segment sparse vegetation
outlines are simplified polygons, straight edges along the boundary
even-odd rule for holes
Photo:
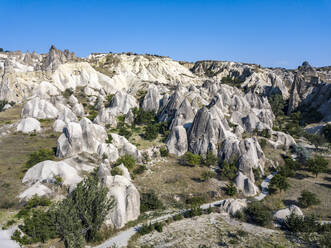
[[[236,176],[238,169],[236,166],[235,161],[233,160],[229,161],[223,161],[223,162],[221,166],[221,176],[230,180],[233,180]]]
[[[285,176],[284,176],[280,174],[276,174],[271,180],[269,186],[269,191],[272,192],[276,192],[277,190],[281,191],[279,192],[284,191],[288,189],[290,185],[289,184]]]
[[[305,208],[315,205],[316,205],[320,204],[320,200],[318,199],[316,194],[313,193],[306,190],[303,190],[301,193],[300,197],[298,198],[298,202],[300,206],[300,207]]]
[[[261,226],[267,226],[271,224],[272,218],[272,213],[270,209],[269,209],[264,205],[260,202],[254,202],[256,201],[249,203],[247,209],[245,210],[247,221]]]
[[[112,176],[119,175],[123,175],[123,171],[117,166],[115,168],[114,166],[111,170],[111,174]]]
[[[168,149],[165,147],[161,147],[160,149],[160,153],[161,157],[167,157],[169,153]]]
[[[235,196],[237,193],[237,189],[235,185],[234,185],[232,181],[231,183],[227,184],[225,188],[224,189],[225,193],[230,196]]]
[[[308,160],[307,163],[308,170],[312,172],[315,176],[316,177],[321,173],[326,171],[328,166],[328,161],[321,156],[316,155],[314,158]]]
[[[203,159],[203,164],[209,167],[212,166],[216,166],[218,162],[218,158],[210,151],[208,151],[204,160]]]
[[[202,159],[200,155],[196,154],[194,154],[191,152],[187,152],[183,155],[182,160],[183,164],[189,166],[193,167],[201,164]]]
[[[43,161],[48,160],[54,160],[55,156],[54,155],[54,151],[50,149],[39,149],[41,150],[31,153],[29,159],[26,163],[26,165],[25,165],[27,169],[30,168],[36,164]]]
[[[121,163],[125,164],[123,165],[129,169],[133,169],[134,168],[136,164],[135,160],[133,156],[128,154],[126,154],[122,156],[116,161],[116,165],[120,165]]]
[[[140,208],[141,212],[144,212],[152,210],[161,209],[163,208],[163,204],[158,198],[154,191],[150,192],[141,194],[141,201]]]

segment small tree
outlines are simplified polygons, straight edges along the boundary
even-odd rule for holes
[[[263,226],[270,225],[272,220],[272,214],[271,210],[264,205],[260,202],[252,202],[248,204],[248,206],[245,211],[248,222]]]
[[[322,130],[322,133],[329,143],[331,143],[331,124],[328,124],[324,126]]]
[[[231,182],[229,185],[228,183],[224,189],[226,194],[230,196],[235,196],[237,193],[237,189],[235,185]]]
[[[319,173],[322,173],[326,171],[328,167],[328,161],[321,156],[316,155],[313,159],[309,159],[307,162],[308,169],[317,177]]]
[[[320,200],[317,197],[317,195],[311,192],[304,190],[301,193],[300,198],[299,196],[298,200],[300,207],[305,208],[309,207],[313,205],[317,205],[320,204]]]
[[[143,136],[145,139],[150,140],[154,140],[158,137],[159,129],[158,125],[154,124],[150,124],[146,126],[145,129]]]
[[[281,193],[281,191],[286,191],[289,187],[289,183],[287,181],[286,177],[280,174],[276,174],[271,180],[269,186],[270,189],[274,191],[277,191],[275,190],[279,189]]]
[[[167,157],[169,153],[168,149],[165,147],[161,147],[160,149],[160,153],[161,157]]]
[[[184,155],[182,161],[183,159],[184,164],[189,166],[193,167],[197,165],[201,164],[201,156],[197,154],[193,154],[192,152],[186,152]]]
[[[316,135],[311,135],[307,136],[310,142],[314,145],[316,149],[321,146],[327,142],[325,137],[324,136],[319,134],[314,134]]]
[[[202,172],[201,176],[201,180],[204,181],[210,181],[208,180],[212,178],[215,177],[215,173],[211,171],[206,171]]]
[[[218,162],[218,158],[210,151],[208,151],[204,160],[204,165],[208,166],[208,167],[212,166],[216,166]]]
[[[238,170],[236,166],[234,161],[226,162],[228,161],[223,161],[221,169],[221,175],[224,177],[230,179],[228,180],[233,180],[236,176]]]

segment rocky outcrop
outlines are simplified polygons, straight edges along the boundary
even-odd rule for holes
[[[78,174],[77,170],[68,164],[62,161],[57,162],[48,160],[46,160],[35,165],[28,170],[22,180],[22,183],[32,185],[38,182],[41,183],[56,183],[56,177],[60,177],[62,179],[62,183],[69,186],[78,184],[82,179]]]
[[[37,120],[33,118],[27,117],[29,118],[22,119],[17,126],[16,130],[17,132],[28,133],[35,132],[39,132],[41,131],[40,122]]]
[[[55,154],[59,157],[64,157],[73,155],[78,154],[82,152],[93,153],[97,153],[97,150],[100,144],[104,143],[106,138],[107,138],[107,134],[104,128],[100,125],[94,124],[87,118],[83,117],[79,123],[73,122],[68,123],[63,130],[63,134],[58,138],[57,143],[57,154]]]
[[[111,162],[116,162],[119,157],[119,153],[117,148],[113,144],[109,144],[103,143],[104,144],[100,144],[97,150],[98,155],[102,158],[102,157],[106,156],[107,159]]]
[[[191,105],[187,98],[185,98],[179,107],[169,128],[170,130],[177,126],[184,126],[186,130],[189,130],[193,121],[195,114]]]
[[[177,156],[181,156],[185,154],[186,153],[188,149],[187,134],[185,128],[182,126],[177,126],[172,129],[171,133],[168,138],[166,144],[167,142],[167,147],[170,154],[173,154]]]
[[[189,132],[188,137],[189,150],[194,153],[201,154],[205,154],[209,151],[211,151],[215,154],[217,154],[218,148],[218,144],[222,142],[225,139],[230,136],[235,136],[230,131],[227,121],[224,116],[221,110],[215,105],[214,105],[208,109],[206,106],[199,110],[195,117],[191,128]]]
[[[55,119],[57,116],[59,111],[58,110],[52,103],[47,100],[39,98],[40,97],[35,97],[27,102],[24,106],[22,110],[21,116],[24,118],[27,117],[32,117],[38,119]]]
[[[26,201],[30,199],[34,196],[36,195],[40,197],[45,196],[49,196],[52,194],[52,190],[46,186],[39,182],[37,182],[30,187],[28,188],[19,195],[20,201]]]
[[[116,205],[111,211],[106,218],[105,224],[113,228],[118,229],[122,227],[128,222],[134,220],[138,218],[140,214],[140,196],[138,191],[129,179],[124,176],[111,176],[109,169],[105,165],[101,165],[98,170],[97,174],[103,184],[105,184],[109,189],[108,197],[113,197],[115,201]]]
[[[69,50],[64,50],[63,52],[60,50],[56,49],[54,45],[52,45],[46,57],[44,62],[41,66],[41,69],[47,71],[47,70],[54,71],[56,70],[59,65],[67,62],[68,61],[75,59],[75,57],[74,53],[70,53]]]
[[[242,211],[247,207],[247,203],[246,199],[228,199],[221,201],[221,202],[219,206],[221,209],[222,210],[226,212],[232,216],[235,216],[238,211]]]
[[[129,94],[122,91],[117,91],[114,95],[110,103],[110,108],[113,114],[116,116],[120,114],[126,114],[130,111],[129,110],[135,107],[139,107],[137,100],[132,96]]]
[[[292,205],[287,208],[279,210],[274,214],[274,219],[279,222],[281,223],[285,221],[287,217],[291,215],[292,214],[299,216],[303,216],[303,212],[302,211],[299,207],[295,205]]]
[[[152,85],[148,88],[148,89],[147,93],[144,98],[142,105],[142,108],[146,111],[152,111],[157,112],[159,108],[160,104],[161,96],[157,87],[158,86]]]
[[[112,143],[118,150],[120,156],[127,154],[132,155],[134,158],[139,160],[141,156],[140,152],[135,145],[131,144],[125,137],[115,134],[116,133],[111,133],[112,139],[113,137]]]
[[[271,130],[271,138],[269,141],[269,143],[271,143],[275,149],[288,149],[291,147],[296,145],[296,143],[292,136],[291,136],[288,134],[282,132],[276,131]]]

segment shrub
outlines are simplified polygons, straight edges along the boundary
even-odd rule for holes
[[[328,161],[321,156],[316,155],[313,159],[309,159],[307,162],[307,166],[309,170],[310,171],[317,177],[319,173],[322,173],[326,171],[328,167]]]
[[[312,216],[314,215],[302,217],[304,216],[298,216],[293,213],[287,217],[284,222],[282,226],[291,232],[298,233],[296,232],[310,233],[315,232],[320,230],[321,228],[320,224],[317,222],[315,216]]]
[[[112,143],[113,138],[111,134],[108,134],[108,139],[107,137],[106,143],[110,144],[111,143]]]
[[[245,211],[246,217],[248,221],[248,222],[256,224],[262,226],[266,226],[271,224],[272,218],[272,212],[264,205],[260,202],[252,202],[248,204],[248,206]]]
[[[151,123],[155,122],[155,113],[152,111],[144,111],[141,107],[140,109],[136,108],[133,109],[134,119],[134,123],[138,125],[147,124],[153,124]]]
[[[159,129],[157,124],[149,124],[145,127],[144,132],[143,136],[144,138],[145,139],[150,140],[154,140],[158,137]]]
[[[163,204],[162,203],[158,198],[156,194],[152,191],[153,192],[145,193],[141,194],[141,201],[140,208],[141,212],[145,212],[147,211],[159,209],[163,208]]]
[[[218,158],[210,151],[208,151],[206,155],[206,157],[203,162],[204,164],[205,165],[209,167],[212,166],[216,166],[218,162]]]
[[[120,165],[121,163],[125,164],[123,165],[129,169],[133,169],[134,168],[136,164],[135,160],[133,156],[128,154],[126,154],[122,156],[116,161],[116,165]]]
[[[261,131],[257,131],[257,135],[264,137],[268,139],[271,138],[271,135],[268,129],[265,129]]]
[[[2,112],[5,105],[8,104],[8,101],[4,100],[0,100],[0,112]]]
[[[168,149],[165,147],[161,147],[160,149],[160,153],[161,157],[167,157],[169,153]]]
[[[173,220],[176,221],[182,220],[184,218],[182,214],[177,214],[173,216]]]
[[[132,135],[132,133],[127,127],[123,126],[119,128],[119,132],[118,134],[125,137],[127,139],[129,139]]]
[[[208,180],[216,176],[216,174],[214,172],[210,171],[206,171],[202,172],[201,176],[201,180],[204,181],[210,181]]]
[[[316,149],[321,146],[327,142],[326,138],[322,135],[318,134],[314,134],[310,135],[306,135],[305,137],[314,145]]]
[[[74,92],[72,88],[68,88],[63,92],[63,96],[66,98],[69,98]]]
[[[111,174],[112,176],[119,175],[123,175],[123,171],[118,167],[117,166],[111,169]]]
[[[286,166],[281,166],[278,172],[281,176],[286,177],[295,177],[296,174],[294,170],[293,170],[287,166],[285,165]]]
[[[237,189],[235,185],[231,182],[229,185],[228,183],[224,189],[226,194],[230,196],[235,196],[237,193]]]
[[[154,229],[158,232],[162,232],[163,230],[163,223],[162,222],[158,222],[154,224]]]
[[[142,174],[143,172],[147,170],[146,166],[142,165],[141,164],[138,168],[133,171],[134,174]]]
[[[284,114],[284,108],[286,104],[286,103],[281,94],[272,94],[268,99],[269,102],[271,106],[273,113],[277,116],[285,115]]]
[[[187,152],[183,155],[182,160],[185,165],[193,167],[202,163],[201,162],[202,159],[200,155],[191,153],[192,152]]]
[[[268,142],[264,139],[259,139],[259,143],[262,149],[264,149],[267,143]]]
[[[196,196],[186,199],[186,204],[190,205],[191,206],[198,206],[202,205],[205,201],[202,197],[198,196]]]
[[[30,154],[29,159],[26,163],[26,168],[28,169],[35,165],[36,164],[43,161],[48,160],[52,160],[55,158],[54,153],[54,151],[50,149],[41,149],[38,151],[34,152]]]
[[[230,180],[233,180],[236,176],[238,170],[236,166],[234,161],[226,162],[228,161],[223,161],[221,168],[221,176]]]
[[[331,124],[329,124],[325,125],[322,129],[322,133],[329,143],[331,143]]]
[[[320,204],[320,200],[318,199],[316,194],[313,193],[306,190],[303,190],[301,193],[300,198],[299,196],[298,200],[300,207],[305,208],[312,206],[312,205],[316,205]]]
[[[285,162],[285,166],[292,170],[296,171],[297,170],[301,167],[300,166],[299,162],[294,160],[290,157],[289,157],[284,160]]]
[[[199,207],[195,207],[187,211],[183,214],[184,218],[191,218],[197,216],[199,216],[203,214],[203,210]]]
[[[51,202],[48,198],[44,197],[40,197],[36,195],[35,194],[32,198],[27,201],[24,207],[27,209],[31,209],[39,206],[48,206],[52,203]]]
[[[276,174],[270,181],[269,188],[271,192],[275,192],[278,188],[280,191],[287,190],[289,187],[289,183],[287,181],[286,177],[280,174]]]
[[[257,181],[261,179],[261,173],[259,169],[260,168],[253,168],[254,180]]]

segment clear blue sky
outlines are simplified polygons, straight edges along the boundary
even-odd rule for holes
[[[74,51],[78,56],[86,56],[92,52],[116,52],[131,51],[139,53],[146,53],[166,55],[178,60],[194,61],[203,59],[226,60],[256,63],[266,66],[279,66],[291,68],[295,68],[305,60],[316,66],[331,65],[331,0],[300,0],[277,1],[269,0],[261,1],[257,0],[245,1],[234,0],[222,1],[201,0],[197,1],[167,1],[151,0],[131,1],[55,0],[0,0],[0,46],[7,50],[36,51],[40,53],[47,52],[51,44],[61,49],[67,48]]]

